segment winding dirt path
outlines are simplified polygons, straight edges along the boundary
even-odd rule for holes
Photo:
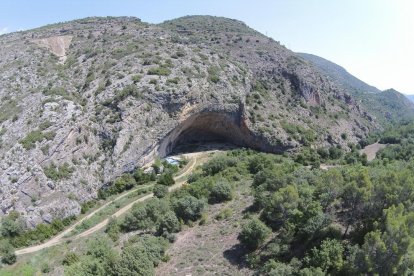
[[[80,220],[51,239],[41,244],[20,249],[15,251],[15,255],[21,255],[36,252],[41,250],[47,248],[60,244],[69,239],[65,236],[75,229],[79,225],[84,221],[90,218],[98,212],[109,205],[118,200],[140,189],[146,188],[152,185],[146,185],[130,191],[108,202],[97,209]],[[169,187],[169,192],[181,187],[187,180],[179,180],[189,174],[195,167],[197,163],[197,155],[200,153],[192,153],[190,154],[185,154],[186,157],[190,159],[189,164],[183,173],[173,178],[177,181],[173,186]],[[102,229],[108,222],[110,218],[107,218],[98,224],[87,230],[71,238],[70,239],[73,240],[88,236]],[[120,209],[115,213],[109,217],[118,217],[130,210],[135,203],[142,202],[148,199],[153,197],[153,192],[140,198],[132,202]]]

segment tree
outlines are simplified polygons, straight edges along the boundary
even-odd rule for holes
[[[214,185],[210,193],[209,200],[212,203],[220,203],[226,201],[231,200],[233,196],[232,189],[231,185],[227,182],[223,181],[220,181]]]
[[[10,265],[16,262],[16,257],[13,246],[6,240],[2,240],[0,243],[0,250],[1,262],[5,264],[9,264]]]
[[[265,208],[263,212],[263,216],[266,220],[273,227],[278,228],[289,222],[296,221],[298,217],[299,217],[303,214],[299,209],[300,197],[297,189],[295,185],[288,185],[287,187],[281,188],[276,192],[272,196],[269,203]]]
[[[12,211],[9,215],[1,219],[0,232],[3,237],[15,237],[20,235],[23,231],[23,224],[20,218],[20,216],[18,212]]]
[[[402,262],[411,263],[414,261],[411,253],[411,249],[413,245],[414,231],[412,226],[414,223],[414,212],[409,212],[405,213],[403,204],[401,204],[397,206],[392,206],[384,211],[386,217],[385,226],[385,230],[382,234],[379,230],[370,232],[365,237],[365,241],[362,246],[363,258],[365,261],[365,266],[366,272],[375,274],[386,275],[390,275],[397,274],[401,275],[406,274],[406,271],[402,271]]]
[[[119,239],[120,231],[120,226],[117,221],[116,218],[112,217],[111,217],[109,221],[105,230],[105,231],[112,240],[115,241]]]
[[[168,193],[168,187],[164,185],[160,184],[158,184],[154,186],[153,190],[154,196],[158,198],[162,198],[166,196]]]
[[[180,222],[174,212],[170,211],[169,210],[160,220],[160,222],[158,228],[158,233],[161,234],[168,232],[168,233],[172,233],[179,232],[181,228]]]
[[[204,210],[205,204],[203,200],[199,199],[196,198],[190,195],[185,195],[184,197],[180,198],[174,202],[173,203],[173,207],[175,212],[177,216],[187,222],[191,220],[192,221],[194,221],[201,217],[202,211]]]
[[[320,248],[314,247],[311,251],[310,255],[305,258],[307,264],[313,267],[319,267],[325,272],[331,273],[335,274],[341,270],[344,263],[343,257],[344,249],[341,243],[336,240],[327,239],[322,241]]]
[[[244,223],[243,225],[240,233],[238,237],[239,241],[245,246],[250,249],[253,250],[257,248],[261,245],[262,245],[271,232],[271,230],[261,221],[257,218],[253,218]]]
[[[137,248],[133,246],[127,246],[122,252],[120,260],[115,264],[114,271],[114,275],[125,276],[146,276],[155,274],[154,265],[145,252],[141,250],[137,250]]]
[[[171,172],[166,172],[159,176],[157,183],[162,185],[169,186],[173,185],[175,182]]]
[[[349,227],[355,223],[356,221],[360,221],[366,213],[366,206],[369,201],[371,197],[372,191],[373,186],[369,176],[366,168],[360,167],[347,171],[347,179],[345,179],[346,184],[344,188],[343,196],[343,204],[345,208],[347,208],[346,216],[347,226],[345,231],[344,236],[347,234]]]
[[[131,189],[132,187],[136,185],[136,182],[134,177],[130,174],[125,174],[115,180],[114,186],[117,192],[119,193],[123,191]]]
[[[123,230],[127,231],[142,230],[152,230],[157,229],[158,224],[161,217],[171,209],[167,201],[154,198],[144,204],[138,204],[133,207],[131,212],[127,214],[124,220],[121,225],[122,225]]]

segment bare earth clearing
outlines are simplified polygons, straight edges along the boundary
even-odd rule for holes
[[[372,144],[367,146],[359,152],[362,154],[365,153],[367,156],[367,160],[370,161],[374,160],[376,156],[376,153],[380,150],[386,147],[388,145],[384,144],[381,144],[377,142],[377,143]]]

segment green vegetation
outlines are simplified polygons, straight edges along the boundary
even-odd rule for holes
[[[250,249],[256,249],[263,244],[266,239],[270,235],[271,231],[265,224],[258,219],[256,218],[252,218],[254,219],[251,219],[243,225],[242,229],[238,237],[241,243]]]
[[[160,184],[158,184],[154,186],[153,190],[154,196],[158,198],[162,198],[166,196],[168,193],[168,187],[164,185]]]
[[[306,129],[303,127],[299,125],[292,124],[285,121],[281,121],[281,124],[282,128],[296,140],[299,141],[306,146],[307,146],[316,139],[316,137],[315,132],[311,129]]]
[[[0,243],[0,249],[1,263],[6,264],[12,264],[16,262],[16,255],[15,255],[13,246],[6,240],[1,240]]]
[[[118,194],[127,190],[129,190],[136,186],[145,184],[155,180],[157,175],[153,174],[145,174],[142,169],[138,169],[131,173],[126,173],[121,176],[111,183],[109,183],[108,187],[105,187],[99,190],[98,193],[99,198],[105,199],[111,195]]]
[[[49,167],[45,167],[43,170],[45,175],[50,179],[56,181],[69,178],[73,172],[73,168],[69,166],[69,164],[68,163],[64,163],[62,166],[58,166],[58,168],[53,162]]]
[[[48,239],[61,231],[70,224],[76,218],[72,217],[69,217],[62,220],[58,219],[53,220],[50,224],[41,224],[37,225],[34,229],[26,229],[24,225],[22,220],[17,212],[11,212],[8,216],[2,218],[0,228],[0,241],[6,241],[16,248],[25,246],[29,246]]]
[[[210,82],[217,83],[220,81],[219,72],[220,74],[220,68],[216,66],[210,66],[208,69],[208,79]]]
[[[26,137],[21,140],[20,139],[20,144],[27,150],[33,149],[36,145],[36,142],[40,142],[46,139],[47,140],[53,140],[56,134],[55,132],[45,132],[45,133],[40,130],[36,130],[27,134]]]
[[[0,123],[2,123],[7,120],[13,117],[18,114],[21,110],[22,109],[18,106],[16,101],[11,99],[7,97],[3,97],[2,102],[2,103],[0,106],[1,113],[0,114]]]
[[[162,66],[158,66],[160,67],[150,68],[148,71],[148,75],[152,75],[167,76],[171,74],[171,70],[168,68]]]

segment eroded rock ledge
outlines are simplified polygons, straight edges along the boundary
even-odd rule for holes
[[[240,104],[239,106],[235,106],[224,108],[219,108],[211,106],[201,109],[197,113],[193,113],[171,130],[159,144],[157,152],[160,157],[166,156],[172,152],[176,146],[187,143],[206,142],[217,142],[215,141],[230,143],[241,147],[245,147],[267,152],[271,152],[275,153],[287,150],[286,147],[279,145],[272,145],[266,138],[259,134],[255,133],[249,129],[244,110],[244,105]]]

